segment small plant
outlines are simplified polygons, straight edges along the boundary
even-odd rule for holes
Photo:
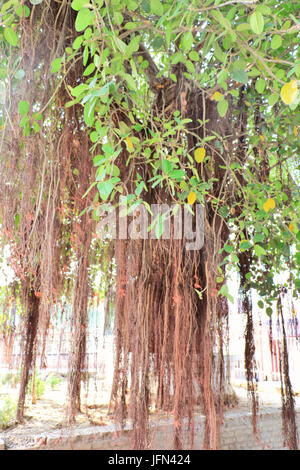
[[[60,386],[62,379],[54,374],[55,373],[51,373],[47,378],[46,383],[50,386],[51,390],[54,390],[60,387]]]
[[[0,429],[5,429],[9,427],[14,421],[16,413],[17,405],[16,401],[12,400],[11,397],[5,397],[5,398],[2,404],[0,404]]]
[[[38,371],[36,371],[35,376],[35,397],[36,399],[40,399],[43,395],[45,390],[45,381],[44,381],[41,379]],[[33,384],[32,373],[28,382],[27,389],[27,393],[32,393],[33,385]]]
[[[10,384],[14,376],[15,375],[11,372],[8,372],[4,374],[1,378],[1,384],[3,385]]]
[[[9,386],[14,388],[17,387],[17,386],[20,381],[21,375],[21,371],[20,368],[17,372],[17,373],[12,372],[8,372],[4,374],[1,378],[1,384],[4,385],[9,385]]]

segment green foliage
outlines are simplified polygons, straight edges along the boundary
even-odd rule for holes
[[[246,162],[240,161],[238,153],[234,151],[230,161],[221,166],[238,195],[237,202],[221,201],[213,197],[210,203],[230,228],[231,238],[222,249],[226,254],[223,266],[238,268],[238,256],[246,251],[254,260],[249,277],[250,285],[271,302],[280,287],[274,280],[276,274],[288,269],[295,295],[300,292],[299,278],[300,258],[299,145],[300,119],[299,113],[300,89],[299,10],[296,2],[271,1],[249,3],[184,1],[158,0],[114,0],[108,4],[101,1],[73,0],[71,6],[76,15],[75,27],[78,34],[70,47],[52,61],[51,72],[59,78],[65,74],[64,64],[81,61],[83,69],[82,77],[69,90],[71,98],[66,107],[82,104],[84,124],[90,130],[91,152],[97,149],[94,161],[98,194],[97,203],[115,202],[120,198],[132,212],[139,203],[148,204],[143,200],[146,192],[162,187],[174,202],[189,206],[190,200],[206,203],[218,178],[214,173],[212,151],[217,152],[220,159],[224,158],[227,143],[216,133],[198,139],[197,146],[206,150],[204,161],[197,161],[187,143],[189,116],[182,116],[177,109],[168,117],[153,117],[154,90],[164,79],[177,84],[177,72],[180,67],[189,86],[204,90],[205,96],[212,100],[220,120],[232,119],[237,125],[243,113],[247,115],[245,142]],[[21,11],[16,0],[2,4],[3,40],[6,48],[19,47],[20,15],[28,16],[28,6]],[[124,147],[128,150],[128,163],[144,158],[150,171],[146,181],[138,174],[135,178],[133,194],[128,194],[118,166],[118,158]],[[41,113],[31,110],[26,100],[19,102],[20,124],[26,137],[40,131]],[[128,118],[128,122],[116,122],[111,119],[116,105]],[[8,63],[5,58],[2,68],[1,83],[5,83]],[[259,170],[266,164],[270,171],[264,178]],[[19,69],[12,80],[19,80],[23,75]],[[162,222],[158,218],[156,230],[160,235]],[[151,60],[158,72],[151,72]],[[222,294],[227,296],[226,288],[221,286]],[[92,215],[97,219],[97,208]]]
[[[60,386],[62,381],[61,377],[59,377],[53,373],[52,373],[47,377],[46,382],[46,383],[51,389],[52,390],[58,389]]]
[[[0,405],[0,429],[4,430],[13,424],[15,418],[17,406],[17,402],[7,395],[3,400],[1,398]]]
[[[292,4],[276,3],[270,0],[249,8],[245,5],[223,5],[216,1],[200,7],[194,2],[175,2],[146,1],[129,3],[113,2],[115,28],[110,28],[106,20],[112,12],[100,2],[98,10],[104,25],[104,34],[102,38],[102,60],[98,44],[99,24],[97,15],[93,16],[85,3],[72,3],[80,19],[79,32],[89,27],[92,31],[88,39],[80,36],[86,80],[70,92],[83,103],[85,124],[91,127],[91,140],[96,145],[102,142],[103,153],[95,157],[97,185],[102,202],[113,201],[118,193],[123,192],[116,162],[123,142],[130,153],[129,161],[141,155],[147,159],[153,175],[146,181],[137,180],[135,194],[122,196],[130,211],[143,201],[143,196],[150,188],[165,187],[178,203],[185,203],[192,190],[200,203],[211,190],[214,178],[204,181],[200,177],[193,155],[189,155],[183,139],[179,142],[176,136],[185,129],[189,121],[175,112],[173,119],[160,120],[161,131],[153,132],[140,139],[135,135],[152,116],[147,96],[149,89],[147,74],[148,63],[136,54],[140,43],[149,44],[152,56],[158,67],[160,76],[173,76],[176,83],[173,67],[181,63],[185,68],[185,78],[208,90],[217,88],[223,92],[214,100],[220,118],[226,118],[230,103],[237,107],[238,87],[244,86],[245,101],[250,115],[259,110],[263,124],[258,135],[253,118],[248,119],[247,168],[242,168],[236,160],[229,169],[236,181],[242,173],[245,183],[240,189],[242,196],[239,207],[224,211],[217,201],[212,202],[233,230],[235,241],[225,263],[229,266],[237,265],[239,252],[248,251],[262,263],[253,267],[250,283],[262,293],[273,299],[276,290],[271,273],[265,282],[258,272],[262,270],[279,271],[288,265],[292,266],[291,275],[296,281],[299,270],[299,257],[291,246],[299,246],[299,196],[297,184],[293,187],[293,195],[288,197],[284,188],[291,175],[300,181],[294,154],[299,145],[289,126],[299,126],[299,113],[295,113],[299,92],[294,93],[292,102],[288,105],[279,98],[284,84],[293,78],[297,87],[300,71],[299,43],[297,33],[297,11]],[[130,113],[131,129],[120,123],[118,127],[111,128],[110,109],[113,99],[126,111],[129,97],[131,104]],[[221,155],[224,150],[223,142],[215,135],[205,137],[198,145],[208,150],[204,165],[209,165],[209,145],[218,146]],[[256,171],[263,156],[268,158],[272,170],[267,181],[261,183]],[[287,162],[278,182],[279,155],[275,150],[283,146]],[[132,20],[124,24],[129,33],[129,40],[125,42],[121,36],[121,24],[126,12]],[[264,209],[265,200],[276,200],[275,209]],[[293,219],[292,230],[287,230],[287,219]],[[162,222],[158,219],[156,230],[160,235]],[[127,73],[125,64],[130,64],[131,74]],[[240,213],[238,218],[233,215],[239,209]],[[93,62],[87,65],[87,55]],[[154,145],[156,152],[149,151]],[[221,292],[226,295],[226,288]]]
[[[19,383],[20,383],[21,377],[21,369],[20,369],[16,372],[18,373],[11,372],[7,372],[1,376],[1,384],[4,385],[8,385],[13,388],[16,388]]]
[[[46,383],[45,380],[42,380],[38,371],[36,369],[35,378],[35,393],[36,399],[40,399],[43,395],[46,387]],[[31,374],[30,378],[27,385],[26,392],[27,394],[31,394],[32,393],[33,383],[33,375]]]

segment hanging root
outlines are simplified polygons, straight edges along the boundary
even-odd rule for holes
[[[278,312],[280,317],[282,334],[282,346],[280,349],[280,362],[279,360],[280,368],[281,391],[282,407],[282,423],[284,442],[285,446],[292,450],[298,450],[298,435],[296,422],[295,401],[289,374],[289,361],[287,345],[287,340],[284,321],[281,296],[280,295],[277,304]]]

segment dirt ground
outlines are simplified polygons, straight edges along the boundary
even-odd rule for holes
[[[33,404],[30,396],[27,396],[25,410],[25,422],[21,425],[17,425],[13,424],[2,432],[0,432],[0,438],[4,439],[7,448],[11,449],[29,446],[33,445],[40,434],[49,431],[60,429],[66,426],[65,419],[65,405],[67,393],[67,386],[66,381],[64,378],[60,385],[53,390],[48,386],[46,386],[43,396]],[[89,386],[89,391],[84,384],[82,390],[82,413],[78,413],[76,417],[76,422],[73,426],[78,428],[85,427],[89,425],[102,425],[112,424],[112,420],[108,413],[109,392],[108,387],[99,382],[96,391],[91,379]],[[17,398],[18,388],[4,387],[0,387],[0,402],[3,397],[8,396],[12,399]]]

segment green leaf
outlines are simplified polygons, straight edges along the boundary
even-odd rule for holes
[[[27,115],[29,111],[29,103],[27,101],[21,100],[18,105],[18,109],[20,114],[23,115]]]
[[[78,11],[85,7],[85,6],[89,5],[89,1],[87,0],[73,0],[71,4],[72,9],[76,11]]]
[[[194,64],[190,61],[186,60],[188,61],[185,61],[185,63],[187,70],[189,73],[194,75],[195,73],[195,69]]]
[[[32,126],[33,130],[37,133],[38,132],[40,132],[40,128],[39,124],[35,121],[33,121]]]
[[[251,28],[249,24],[247,23],[242,23],[238,25],[236,29],[236,30],[240,32],[248,30]]]
[[[75,23],[75,28],[78,32],[82,31],[87,27],[92,24],[93,20],[91,12],[88,8],[84,8],[80,9],[77,15]]]
[[[88,89],[88,85],[84,83],[81,83],[81,84],[72,89],[71,92],[72,96],[77,97],[79,97],[84,91]]]
[[[217,105],[218,112],[220,116],[220,117],[224,117],[226,115],[228,108],[228,104],[227,100],[223,99],[224,100],[219,101]]]
[[[231,245],[225,244],[224,246],[224,250],[228,253],[232,253],[234,251],[234,247]]]
[[[100,182],[97,185],[97,187],[99,191],[100,197],[103,201],[106,201],[110,195],[113,190],[115,185],[120,181],[120,178],[116,177],[114,177],[109,180]]]
[[[185,176],[185,171],[183,170],[174,170],[169,173],[170,178],[171,178],[177,181],[181,181]],[[181,189],[187,190],[188,188],[187,184],[183,181],[182,180],[183,186],[183,188]]]
[[[142,0],[142,1],[141,5],[144,12],[149,13],[151,12],[151,9],[149,0]]]
[[[230,29],[231,28],[230,23],[222,14],[219,10],[212,10],[211,13],[212,15],[216,20],[219,23],[226,29]]]
[[[229,293],[229,289],[227,285],[225,284],[223,284],[223,285],[220,290],[219,289],[218,295],[222,295],[226,297],[231,303],[234,303],[234,299],[232,295],[230,294]]]
[[[221,62],[225,63],[226,61],[227,55],[223,52],[221,48],[217,42],[217,40],[214,44],[214,54],[217,59]]]
[[[92,143],[95,143],[98,139],[98,133],[96,131],[92,131],[94,132],[91,132],[90,137]]]
[[[270,318],[272,315],[273,311],[271,307],[267,307],[266,309],[266,313]]]
[[[275,94],[271,94],[268,99],[268,103],[271,107],[272,106],[277,103],[278,99],[279,99],[279,95],[274,93]]]
[[[42,3],[44,1],[42,0],[30,0],[30,3],[33,5],[37,5]]]
[[[24,5],[20,5],[15,9],[15,13],[20,17],[24,17],[22,16],[28,17],[30,13],[29,7]]]
[[[263,32],[264,28],[264,19],[262,13],[258,11],[255,11],[250,17],[249,22],[250,20],[250,25],[253,32],[257,34],[261,34]]]
[[[191,48],[193,44],[193,36],[192,32],[186,32],[188,33],[184,33],[181,40],[181,45],[185,52],[188,52]]]
[[[97,185],[97,187],[99,191],[100,196],[103,201],[106,201],[110,195],[114,187],[114,184],[113,184],[110,179],[109,181],[99,182]]]
[[[16,215],[15,213],[14,221],[15,225],[15,229],[17,230],[20,222],[20,215],[18,212]]]
[[[173,163],[166,159],[165,158],[162,162],[162,168],[164,173],[169,173],[173,168]]]
[[[151,12],[152,13],[158,16],[162,16],[164,11],[163,10],[163,6],[160,0],[151,0],[150,4]]]
[[[258,4],[256,10],[258,11],[264,15],[272,15],[272,11],[271,8],[265,5],[262,4]]]
[[[138,7],[139,5],[137,1],[135,0],[126,0],[126,4],[129,10],[135,11]]]
[[[53,60],[51,64],[51,73],[56,73],[60,70],[62,62],[62,58],[57,58]]]
[[[260,257],[267,254],[266,250],[262,247],[259,245],[254,245],[254,249],[255,253],[258,257]]]
[[[146,187],[144,181],[141,181],[137,186],[135,192],[135,193],[138,197]]]
[[[274,50],[278,49],[282,44],[282,39],[280,35],[275,35],[272,37],[271,44],[271,48]]]
[[[262,94],[264,92],[266,84],[265,80],[261,78],[259,78],[255,83],[255,88],[258,93]]]
[[[4,37],[8,43],[12,45],[12,46],[16,46],[18,43],[18,38],[16,34],[13,30],[13,29],[9,27],[5,27],[4,32]]]
[[[102,87],[103,88],[98,89],[98,88],[91,91],[91,94],[96,97],[101,97],[99,98],[107,97],[109,94],[109,82]],[[102,100],[105,102],[108,100]]]
[[[21,126],[19,127],[24,127],[25,129],[25,125],[26,127],[29,123],[29,120],[27,115],[24,115],[21,120],[19,125]]]
[[[135,91],[137,91],[137,89],[135,81],[132,76],[126,73],[125,72],[124,77],[130,90]]]
[[[248,83],[248,77],[247,73],[243,70],[237,69],[234,68],[231,73],[232,79],[238,82],[246,84]]]
[[[85,70],[83,74],[83,76],[87,76],[91,74],[95,69],[95,65],[94,63],[90,63],[86,69]]]
[[[164,42],[162,37],[160,36],[156,36],[152,42],[151,45],[154,50],[156,50],[161,49],[159,48],[163,45],[163,41]]]
[[[262,233],[257,233],[254,235],[254,239],[253,239],[255,243],[259,242],[263,242],[265,237],[266,236]]]
[[[106,143],[102,145],[102,149],[105,155],[111,157],[114,153],[114,148],[110,143]]]
[[[84,107],[84,119],[87,126],[91,126],[93,124],[94,120],[94,114],[95,102],[96,102],[95,98],[91,100],[89,100],[87,101]]]
[[[172,65],[175,65],[180,62],[184,61],[184,56],[182,52],[177,52],[171,56],[171,61]]]
[[[246,240],[242,240],[240,243],[239,247],[241,251],[245,251],[249,249],[250,247],[251,249],[251,244],[250,242]]]
[[[121,15],[123,14],[119,12],[115,12],[114,15],[114,19],[117,24],[117,25],[121,25],[123,23],[124,19],[123,15]]]
[[[218,211],[221,216],[221,217],[226,218],[228,217],[229,213],[229,208],[228,206],[225,206],[221,207]]]
[[[130,42],[127,47],[127,56],[132,54],[134,52],[138,51],[139,49],[139,45],[141,38],[140,34],[135,36],[131,38]]]
[[[198,52],[197,52],[193,50],[189,53],[189,56],[190,60],[194,61],[195,62],[199,61],[200,60],[200,56],[199,56]]]
[[[78,50],[80,48],[83,41],[84,37],[85,36],[81,35],[79,36],[74,40],[73,44],[73,48],[74,50]]]

